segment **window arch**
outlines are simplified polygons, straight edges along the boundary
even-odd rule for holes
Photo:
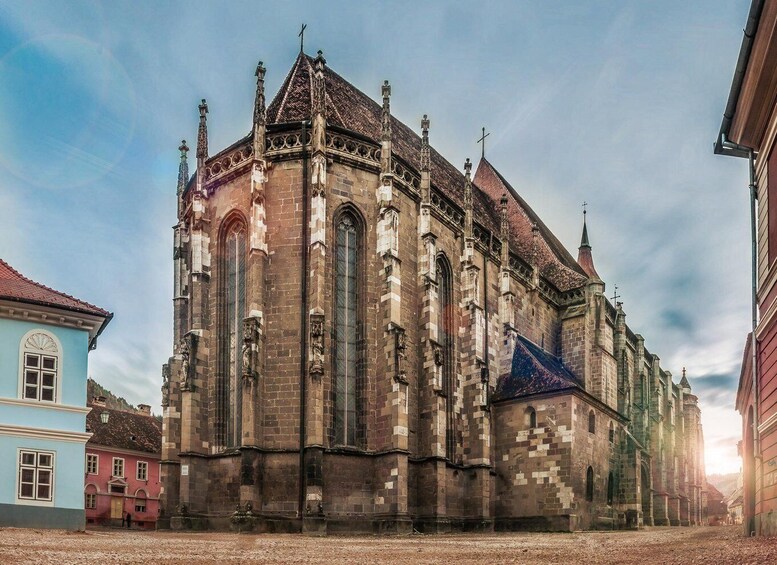
[[[336,445],[358,446],[362,439],[361,418],[363,393],[361,352],[363,337],[363,318],[361,304],[363,237],[363,223],[359,215],[349,205],[335,216],[334,293],[334,390],[334,441]]]
[[[442,386],[446,404],[446,457],[451,460],[455,459],[456,433],[456,425],[454,408],[455,380],[455,373],[453,366],[455,343],[455,332],[453,316],[453,309],[452,270],[450,264],[445,255],[439,254],[436,260],[436,268],[438,288],[438,306],[437,317],[438,341],[443,352],[442,379]]]
[[[615,439],[615,432],[614,427],[612,422],[609,423],[609,428],[608,432],[609,436],[609,441],[610,443],[614,443]]]
[[[241,340],[243,321],[245,317],[246,287],[246,224],[241,215],[235,214],[226,219],[222,228],[219,241],[220,249],[220,303],[219,307],[221,327],[220,336],[220,372],[217,378],[217,420],[216,425],[217,443],[224,447],[232,447],[242,445],[242,369]]]
[[[527,428],[532,429],[537,427],[536,410],[530,406],[525,409],[525,424]]]
[[[588,466],[586,474],[586,501],[593,501],[594,491],[594,485],[593,470],[591,466]]]
[[[26,333],[21,339],[20,344],[19,395],[21,399],[56,403],[61,402],[61,375],[62,347],[56,336],[44,329],[35,329]]]
[[[147,510],[147,501],[148,497],[146,492],[142,489],[138,489],[135,494],[135,513],[145,513]]]
[[[588,425],[588,429],[589,433],[595,433],[596,423],[596,419],[595,414],[593,410],[589,410]]]
[[[614,476],[611,470],[608,476],[607,489],[607,505],[612,506],[614,498]]]

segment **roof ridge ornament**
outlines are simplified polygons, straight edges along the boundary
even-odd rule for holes
[[[486,128],[482,126],[482,135],[477,141],[477,143],[482,143],[481,152],[481,159],[485,159],[485,138],[489,136],[491,132],[487,133],[486,132]]]

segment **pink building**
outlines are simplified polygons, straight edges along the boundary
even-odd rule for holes
[[[85,504],[87,525],[102,525],[123,526],[129,512],[132,528],[154,529],[159,511],[159,497],[161,486],[159,478],[161,446],[161,422],[150,415],[150,406],[139,405],[139,412],[129,412],[105,408],[104,400],[96,399],[90,403],[91,411],[87,417],[87,431],[93,434],[86,446],[85,479]]]

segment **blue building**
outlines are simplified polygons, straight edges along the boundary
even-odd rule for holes
[[[96,340],[113,315],[107,311],[27,279],[0,259],[0,480],[0,526],[83,529],[85,525],[84,488],[85,445],[91,434],[85,433],[87,372],[87,353],[96,346]]]

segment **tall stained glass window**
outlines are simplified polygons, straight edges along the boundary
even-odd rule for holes
[[[224,243],[224,296],[223,300],[225,331],[222,336],[223,357],[225,362],[221,395],[225,428],[225,447],[241,446],[242,428],[242,327],[245,316],[245,288],[246,232],[244,224],[236,223],[227,231]]]
[[[336,228],[335,283],[335,343],[336,349],[335,362],[336,366],[335,379],[335,444],[355,446],[357,442],[358,392],[358,369],[359,365],[358,342],[359,338],[358,297],[359,234],[355,218],[348,212],[341,216]]]
[[[455,456],[455,418],[454,409],[455,401],[454,397],[455,389],[453,365],[454,355],[454,338],[455,334],[453,326],[452,305],[452,274],[449,262],[441,255],[437,260],[436,268],[438,284],[438,341],[443,351],[442,384],[446,400],[446,457],[452,461]]]

